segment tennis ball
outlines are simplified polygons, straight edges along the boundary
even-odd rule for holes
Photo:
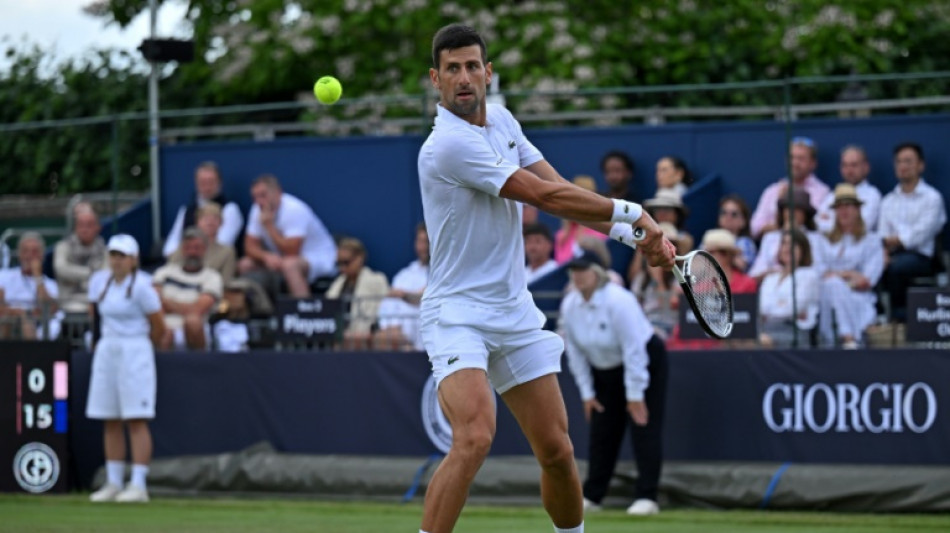
[[[334,103],[341,97],[342,91],[342,87],[338,79],[332,76],[323,76],[317,80],[314,86],[314,93],[317,99],[323,104],[329,105]]]

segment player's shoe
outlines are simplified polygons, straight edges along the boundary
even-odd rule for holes
[[[126,503],[145,503],[149,501],[149,496],[147,490],[144,488],[133,485],[130,484],[115,497],[115,502]]]
[[[122,487],[109,483],[105,483],[101,488],[90,495],[90,502],[108,502],[115,501],[117,495],[122,492]]]
[[[586,512],[597,512],[602,510],[602,506],[586,498],[583,498],[583,510]]]
[[[655,501],[647,499],[636,499],[626,512],[628,515],[641,516],[655,515],[659,513],[660,510],[658,505]]]

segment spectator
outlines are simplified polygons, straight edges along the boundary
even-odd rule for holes
[[[817,164],[817,147],[812,139],[805,137],[796,137],[791,140],[790,147],[790,167],[795,190],[805,190],[809,195],[812,207],[817,210],[830,192],[830,188],[813,174]],[[777,203],[780,198],[787,197],[787,191],[789,183],[787,178],[783,178],[767,187],[762,194],[750,222],[751,233],[754,238],[759,239],[766,233],[779,227],[776,223],[777,218],[776,209]]]
[[[735,256],[734,266],[739,270],[746,272],[755,260],[757,253],[756,243],[751,236],[749,225],[750,209],[742,197],[736,194],[730,194],[720,200],[718,220],[718,227],[727,230],[735,236],[736,244],[741,252]]]
[[[429,238],[424,222],[417,225],[414,246],[417,259],[399,271],[394,277],[388,297],[383,300],[379,309],[379,329],[374,335],[374,348],[379,349],[410,349],[423,350],[419,326],[419,317],[421,297],[428,282],[429,266]]]
[[[310,207],[298,198],[283,191],[276,177],[265,173],[253,182],[251,189],[254,204],[250,211],[245,238],[245,256],[240,261],[238,267],[239,273],[250,277],[265,287],[273,300],[277,297],[281,279],[285,282],[291,295],[298,298],[310,297],[310,284],[319,277],[333,275],[335,271],[334,265],[337,256],[336,245],[326,228]]]
[[[234,247],[244,223],[244,218],[238,205],[227,199],[222,190],[222,181],[218,167],[214,162],[209,161],[200,164],[195,171],[195,181],[196,197],[188,204],[180,208],[163,247],[163,256],[167,258],[173,254],[179,248],[183,230],[197,224],[197,209],[211,201],[221,206],[221,215],[222,221],[216,239],[222,245]]]
[[[236,269],[236,254],[233,246],[221,244],[217,239],[222,222],[221,208],[216,202],[209,202],[199,208],[196,214],[196,220],[197,228],[206,236],[208,244],[203,261],[204,266],[217,271],[225,284],[234,277]],[[184,263],[183,249],[179,247],[169,258],[167,262],[180,265]]]
[[[18,267],[8,268],[0,271],[0,319],[0,338],[13,338],[51,340],[58,338],[61,327],[62,314],[57,308],[58,288],[56,282],[43,274],[42,265],[44,250],[44,240],[39,233],[28,231],[21,235],[17,247]]]
[[[881,193],[878,188],[869,183],[867,179],[870,169],[865,150],[861,147],[856,145],[848,145],[841,151],[840,172],[844,183],[850,184],[854,187],[861,202],[861,217],[867,231],[872,232],[876,230],[880,211]],[[818,210],[816,221],[820,233],[829,233],[834,227],[835,210],[832,205],[835,200],[834,195],[828,194]]]
[[[682,198],[688,187],[693,181],[692,175],[684,161],[678,157],[674,156],[664,156],[656,163],[656,180],[658,190],[670,190],[676,193]]]
[[[87,313],[89,302],[87,296],[89,279],[94,272],[108,267],[108,255],[105,242],[99,234],[101,229],[98,217],[89,203],[78,203],[73,210],[73,233],[57,243],[54,249],[53,266],[60,294],[60,304],[64,311],[74,313]]]
[[[672,225],[676,230],[677,247],[688,252],[695,242],[692,236],[684,230],[685,221],[689,214],[689,208],[684,205],[680,196],[674,191],[667,189],[659,189],[654,197],[644,202],[642,207],[659,223],[667,223]],[[642,253],[635,251],[630,263],[627,267],[627,279],[633,280],[639,277],[642,269],[646,264],[642,259]]]
[[[832,345],[838,340],[844,349],[856,349],[862,344],[864,331],[873,324],[876,317],[876,296],[873,289],[882,275],[885,252],[880,238],[867,230],[862,217],[862,203],[855,186],[849,183],[843,183],[836,186],[831,207],[835,211],[834,227],[820,242],[816,255],[823,259],[818,262],[826,268],[821,281],[819,323],[819,332],[823,342]]]
[[[737,256],[741,255],[741,251],[737,243],[737,239],[733,233],[724,229],[712,229],[704,233],[700,247],[710,253],[721,265],[729,283],[730,289],[733,294],[743,294],[754,293],[758,290],[755,280],[735,267]]]
[[[784,229],[771,230],[763,236],[760,248],[755,261],[749,270],[748,274],[759,281],[770,272],[782,270],[779,260],[778,251],[780,247],[782,238],[790,227],[803,231],[809,240],[812,249],[816,249],[822,237],[818,231],[814,220],[815,210],[810,201],[807,192],[802,189],[795,189],[793,196],[792,208],[790,210],[787,197],[779,198],[778,205],[776,226]]]
[[[523,232],[526,261],[525,267],[526,283],[529,285],[534,281],[557,269],[558,264],[552,257],[554,243],[550,230],[542,224],[535,223],[523,226]]]
[[[189,228],[184,231],[182,246],[183,260],[182,264],[169,263],[157,270],[153,278],[153,282],[159,294],[164,312],[166,330],[160,345],[163,350],[186,348],[196,350],[203,350],[208,348],[210,337],[208,318],[216,304],[222,297],[222,279],[220,274],[203,263],[208,243],[207,237],[197,228]]]
[[[895,173],[899,184],[882,199],[879,224],[880,234],[890,257],[884,273],[883,285],[890,297],[892,318],[899,322],[906,321],[906,293],[913,277],[932,274],[932,261],[935,251],[935,241],[947,220],[943,198],[939,192],[927,183],[922,177],[925,167],[923,150],[918,144],[908,142],[897,145],[894,150]]]
[[[555,236],[554,259],[559,264],[564,264],[578,254],[577,239],[583,235],[589,235],[601,239],[605,239],[608,237],[602,233],[587,227],[575,221],[567,219],[562,219],[562,226],[557,232]],[[585,175],[577,175],[573,180],[574,184],[592,192],[596,192],[596,185],[592,177]]]
[[[345,325],[343,337],[345,349],[368,349],[373,328],[377,326],[379,308],[383,299],[389,294],[389,285],[384,274],[372,270],[366,266],[367,253],[362,242],[354,238],[342,238],[338,246],[336,267],[341,271],[327,291],[326,299],[340,299],[344,306]]]
[[[632,429],[632,440],[638,475],[635,490],[635,500],[626,512],[632,515],[651,515],[659,512],[657,497],[662,464],[662,430],[665,407],[667,372],[666,349],[635,299],[627,290],[610,282],[605,270],[607,266],[597,254],[588,252],[568,263],[573,285],[578,289],[565,296],[561,306],[561,328],[564,333],[566,357],[583,401],[585,417],[590,423],[588,476],[583,486],[584,507],[587,512],[598,510],[612,479],[621,446],[628,428]]]
[[[631,189],[631,185],[634,175],[634,164],[631,158],[624,152],[617,150],[613,150],[606,153],[601,159],[600,167],[607,185],[607,190],[603,193],[606,197],[625,200],[632,202],[638,201],[637,197]]]
[[[798,346],[807,339],[817,320],[819,301],[819,274],[812,266],[811,244],[803,231],[795,229],[783,234],[778,254],[778,260],[782,270],[772,272],[766,275],[759,288],[760,334],[760,342],[766,347],[787,347]]]
[[[222,352],[233,353],[247,351],[249,342],[249,333],[247,323],[250,317],[251,308],[248,294],[251,290],[250,280],[238,278],[225,282],[224,289],[224,295],[215,315],[210,318],[212,332],[214,340],[214,349]]]

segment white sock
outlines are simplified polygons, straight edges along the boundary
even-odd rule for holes
[[[125,465],[123,461],[107,461],[106,465],[107,483],[120,487],[123,487],[123,481]]]
[[[146,488],[146,479],[149,469],[148,465],[138,464],[133,464],[130,483],[135,486],[144,489]]]
[[[581,524],[573,528],[562,529],[555,526],[554,529],[556,533],[584,533],[584,524],[582,521]]]

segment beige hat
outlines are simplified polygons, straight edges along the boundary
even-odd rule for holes
[[[586,189],[592,192],[596,192],[596,182],[592,176],[586,175],[578,175],[573,178],[573,183],[578,186],[582,188]]]
[[[672,208],[680,211],[681,218],[685,218],[689,213],[688,207],[683,204],[680,194],[673,189],[657,189],[656,195],[651,199],[644,201],[643,206],[648,209],[660,207]]]
[[[851,183],[840,183],[835,187],[834,194],[834,201],[831,207],[837,207],[844,204],[854,204],[860,206],[863,204],[857,194],[856,188]]]
[[[734,234],[728,230],[722,229],[712,229],[705,232],[701,244],[702,249],[707,250],[726,250],[735,252],[739,251]]]

